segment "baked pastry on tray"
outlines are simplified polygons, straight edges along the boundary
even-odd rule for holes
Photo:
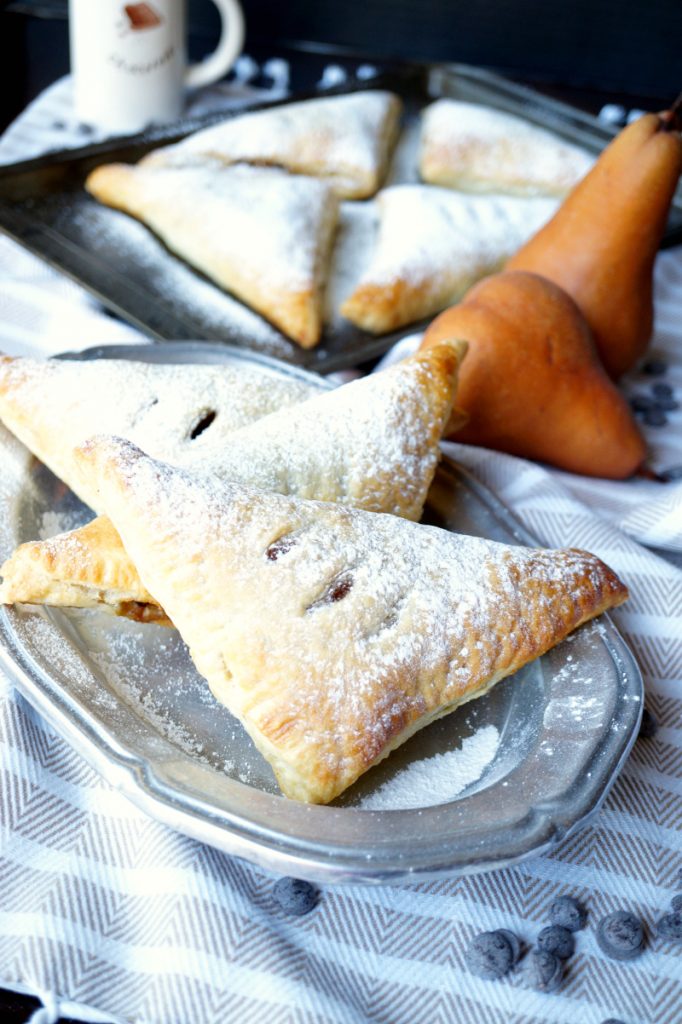
[[[190,166],[108,164],[96,168],[86,179],[85,188],[99,201],[134,216],[151,228],[176,254],[257,311],[305,349],[318,343],[322,327],[322,295],[338,211],[338,201],[328,183],[267,167],[227,166],[211,160]]]
[[[456,534],[389,516],[263,492],[191,473],[151,459],[127,441],[95,437],[76,453],[150,592],[157,597],[189,647],[192,658],[214,693],[240,720],[271,765],[284,795],[309,802],[327,803],[421,727],[482,693],[563,638],[580,623],[627,599],[627,591],[616,575],[593,555],[574,550],[552,551],[509,546]]]
[[[240,162],[278,166],[293,172],[324,178],[340,197],[352,199],[366,198],[376,192],[385,174],[391,148],[397,137],[401,103],[398,97],[388,92],[376,90],[296,102],[235,116],[190,135],[175,145],[153,151],[141,161],[145,165],[186,165],[208,157],[230,164]]]
[[[583,150],[564,141],[554,134],[511,114],[483,105],[443,98],[434,102],[423,111],[419,158],[420,175],[425,182],[466,191],[507,193],[513,195],[534,195],[563,196],[585,175],[595,159]]]
[[[156,457],[189,467],[223,450],[228,436],[234,431],[280,408],[296,405],[318,391],[312,384],[248,366],[220,365],[158,365],[127,360],[70,361],[0,356],[0,421],[87,504],[96,510],[97,494],[86,481],[81,481],[72,454],[74,448],[97,432],[110,432],[133,440]]]
[[[377,243],[369,264],[352,293],[341,306],[341,314],[366,331],[381,334],[435,314],[458,300],[480,278],[497,270],[556,210],[556,200],[543,198],[527,199],[499,196],[471,196],[425,185],[396,185],[383,190],[378,197],[379,223]]]
[[[439,442],[452,408],[460,362],[467,348],[464,342],[442,342],[381,372],[321,394],[292,408],[276,412],[232,434],[219,451],[208,451],[192,471],[281,493],[325,500],[418,520],[439,458]],[[105,515],[82,528],[41,541],[22,544],[1,568],[0,602],[101,608],[135,619],[168,623],[164,614],[143,585],[116,532]]]

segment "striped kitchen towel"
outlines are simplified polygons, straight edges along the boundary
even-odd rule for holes
[[[645,954],[630,964],[607,959],[595,941],[594,922],[612,909],[631,908],[651,927],[680,885],[682,808],[682,572],[672,563],[682,548],[682,481],[672,480],[682,463],[682,413],[672,410],[666,427],[646,427],[654,468],[672,479],[607,483],[573,477],[497,453],[448,444],[447,450],[497,493],[543,544],[581,546],[597,552],[627,580],[633,598],[613,615],[643,669],[649,708],[660,722],[656,736],[639,741],[597,819],[552,851],[516,866],[481,875],[407,886],[327,888],[314,911],[303,918],[286,917],[272,902],[272,876],[171,831],[144,816],[95,774],[74,748],[53,733],[0,676],[0,983],[40,993],[45,1003],[41,1024],[55,1020],[58,1012],[92,1011],[129,1024],[332,1024],[469,1024],[598,1024],[611,1016],[630,1024],[676,1024],[682,1020],[682,946],[650,939]],[[8,242],[0,240],[0,327],[7,350],[48,352],[106,341],[136,340],[135,332],[107,316],[79,289]],[[480,981],[466,970],[463,954],[470,937],[484,929],[510,928],[530,947],[545,921],[552,898],[566,892],[581,898],[590,916],[560,990],[551,996],[532,990],[522,969],[497,982]],[[682,250],[662,253],[656,267],[656,332],[650,356],[666,364],[665,381],[682,394]],[[19,125],[30,141],[32,117],[51,116],[48,95]],[[623,385],[631,393],[649,390],[654,377],[636,372]]]

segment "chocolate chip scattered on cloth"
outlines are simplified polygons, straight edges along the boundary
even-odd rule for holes
[[[174,832],[148,818],[98,777],[75,748],[54,734],[0,674],[0,797],[3,833],[0,849],[0,982],[83,1003],[126,1024],[187,1024],[187,1008],[200,1024],[299,1020],[308,1024],[349,1024],[378,1018],[396,1024],[430,1024],[437,1019],[461,1024],[622,1020],[630,1024],[671,1024],[671,1007],[682,1006],[682,952],[679,945],[657,937],[643,955],[630,963],[608,962],[595,943],[594,923],[619,906],[635,907],[649,926],[664,914],[678,881],[682,690],[682,411],[670,409],[666,427],[644,428],[656,473],[669,475],[669,484],[643,478],[617,483],[574,477],[496,453],[451,444],[444,448],[498,495],[542,544],[587,547],[606,559],[628,583],[633,599],[613,616],[643,669],[649,707],[660,723],[657,735],[637,744],[598,815],[548,853],[491,873],[391,887],[325,887],[313,912],[297,918],[272,908],[273,876]],[[6,238],[0,238],[0,348],[14,354],[47,354],[96,344],[146,341],[134,329],[110,316],[83,290]],[[525,960],[497,981],[483,981],[468,970],[464,953],[476,932],[507,927],[529,945],[547,922],[548,905],[563,894],[575,894],[591,916],[558,992],[553,997],[524,983]],[[682,247],[659,254],[655,280],[656,332],[647,359],[672,387],[672,400],[682,399]],[[49,127],[72,124],[68,80],[38,99],[0,143],[0,162],[32,157],[44,138],[48,148],[83,145],[82,135]],[[640,372],[620,382],[626,394],[648,393],[655,373]]]

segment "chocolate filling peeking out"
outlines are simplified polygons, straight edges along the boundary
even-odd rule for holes
[[[307,611],[312,611],[320,607],[339,602],[352,590],[354,580],[351,571],[346,571],[334,578],[327,588],[307,609]]]
[[[190,436],[190,440],[194,440],[208,429],[214,421],[217,414],[215,410],[208,410],[198,421],[191,430]]]
[[[324,600],[328,603],[334,603],[339,601],[349,593],[353,584],[352,576],[348,575],[336,581],[325,596]]]
[[[285,535],[272,542],[266,550],[265,554],[268,560],[275,561],[282,555],[287,553],[296,543],[296,539],[291,535]]]

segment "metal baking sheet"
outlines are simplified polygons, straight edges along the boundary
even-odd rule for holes
[[[281,872],[324,882],[382,883],[483,870],[508,864],[547,849],[578,827],[598,808],[628,754],[638,730],[643,700],[642,680],[635,661],[607,615],[581,628],[563,643],[482,697],[419,732],[330,806],[304,806],[280,796],[271,771],[237,721],[212,698],[176,631],[129,622],[98,612],[4,608],[0,613],[0,660],[26,698],[115,786],[155,819],[222,850]],[[92,514],[5,431],[0,439],[2,559],[17,543],[86,522]],[[407,809],[367,810],[361,804],[412,764],[455,749],[485,726],[495,726],[501,740],[482,775],[449,802]],[[464,470],[445,458],[430,490],[424,520],[441,527],[511,543],[535,543],[508,510]],[[92,350],[71,358],[124,357],[161,362],[259,362],[267,372],[301,375],[305,372],[218,345],[180,343]]]
[[[385,352],[406,329],[375,337],[362,331],[335,312],[354,275],[357,279],[371,250],[374,219],[372,202],[345,204],[334,256],[332,282],[327,299],[329,322],[319,346],[306,352],[284,337],[279,331],[170,252],[146,227],[126,215],[99,204],[82,189],[85,177],[98,164],[114,161],[135,162],[149,151],[227,116],[236,116],[245,110],[275,106],[305,96],[241,107],[231,114],[214,114],[93,146],[52,154],[0,169],[0,229],[92,291],[106,306],[156,340],[201,339],[228,342],[324,373],[370,361]],[[595,153],[611,140],[615,132],[587,114],[487,72],[458,65],[410,65],[372,80],[371,87],[392,89],[404,99],[406,110],[405,125],[388,181],[417,181],[415,152],[418,111],[429,101],[444,96],[486,104],[520,115]],[[669,241],[682,237],[682,196],[671,214]],[[367,82],[324,92],[331,96],[367,87]]]

